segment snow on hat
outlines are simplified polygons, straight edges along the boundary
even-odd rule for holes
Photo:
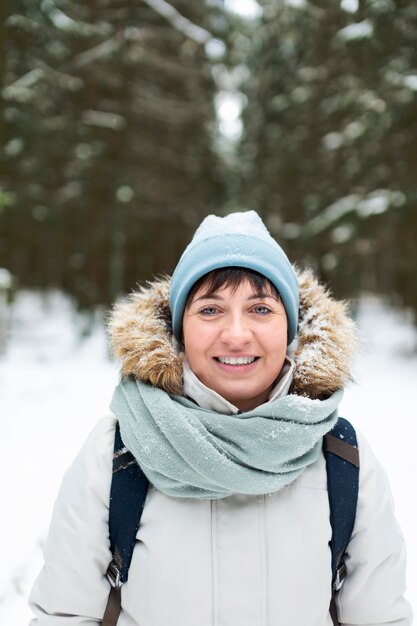
[[[241,267],[253,270],[268,278],[278,291],[286,311],[288,322],[288,344],[293,340],[297,332],[298,316],[298,282],[294,271],[284,251],[272,237],[259,216],[255,211],[233,213],[223,217],[212,215],[207,216],[196,231],[192,240],[183,253],[172,275],[170,291],[170,306],[172,317],[173,335],[180,341],[183,314],[188,294],[196,281],[204,275],[213,270],[226,267]]]

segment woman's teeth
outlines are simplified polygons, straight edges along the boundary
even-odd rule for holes
[[[221,363],[225,364],[234,365],[244,365],[252,363],[255,361],[256,357],[218,357],[218,359]]]

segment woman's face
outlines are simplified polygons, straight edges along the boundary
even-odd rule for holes
[[[234,291],[231,287],[224,287],[208,296],[204,289],[204,284],[196,293],[185,311],[183,321],[183,333],[185,354],[192,370],[205,385],[215,391],[242,411],[250,410],[266,401],[285,360],[287,341],[287,320],[284,306],[267,286],[261,296],[257,295],[249,281],[244,280]]]

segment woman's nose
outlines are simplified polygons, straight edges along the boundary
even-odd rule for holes
[[[252,339],[252,333],[246,321],[243,316],[237,315],[226,319],[221,334],[222,341],[229,344],[234,344],[238,345],[242,343],[246,343]]]

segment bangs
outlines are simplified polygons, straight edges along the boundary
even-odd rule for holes
[[[199,290],[203,291],[204,296],[210,297],[220,290],[227,287],[231,288],[232,292],[235,292],[241,283],[246,281],[250,283],[257,297],[263,297],[267,295],[272,295],[280,300],[279,294],[276,288],[271,281],[261,274],[253,270],[241,267],[228,267],[213,270],[200,278],[192,287],[188,295],[185,307],[186,310],[191,303],[195,295]]]

